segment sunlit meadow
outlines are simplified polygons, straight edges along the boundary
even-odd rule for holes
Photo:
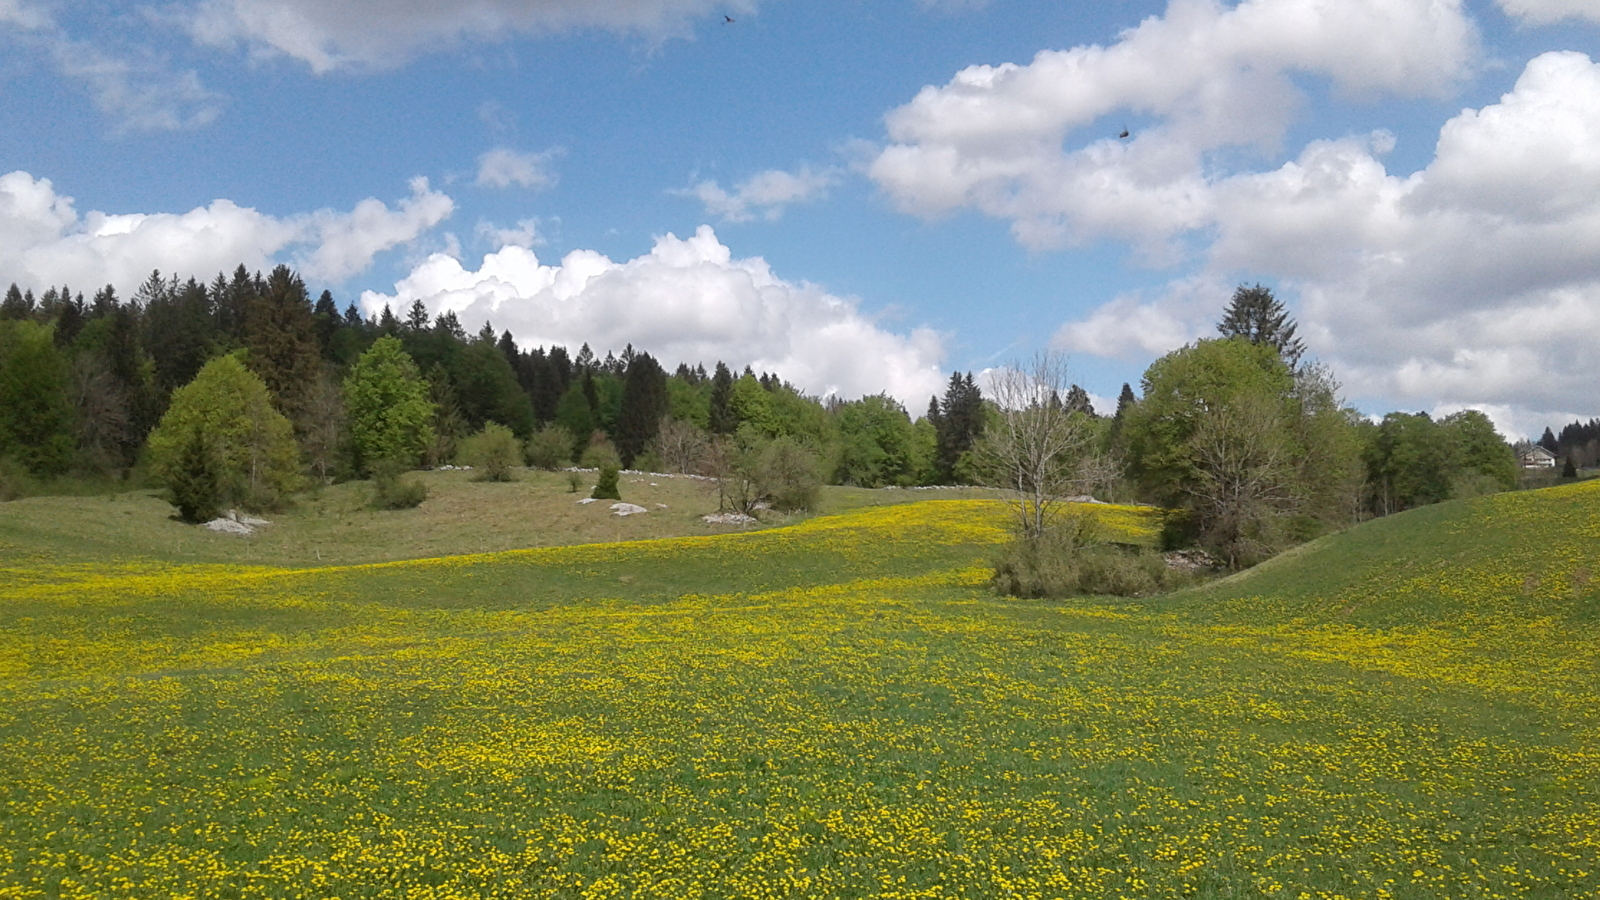
[[[1015,601],[987,592],[985,560],[1004,536],[1005,509],[989,501],[936,501],[870,509],[769,531],[315,569],[170,564],[154,561],[59,566],[0,554],[0,897],[559,898],[1578,898],[1600,893],[1600,490],[1579,486],[1424,509],[1333,536],[1236,579],[1156,600]],[[1137,508],[1097,507],[1108,531],[1131,543],[1153,539],[1155,520]]]

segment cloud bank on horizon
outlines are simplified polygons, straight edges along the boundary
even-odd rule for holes
[[[397,284],[393,294],[364,291],[361,304],[370,315],[388,306],[399,314],[420,299],[434,316],[449,311],[474,327],[485,321],[510,332],[522,346],[564,345],[574,349],[586,341],[599,355],[631,344],[658,357],[669,366],[676,362],[712,366],[716,360],[772,372],[813,393],[851,398],[885,391],[914,409],[944,389],[941,336],[923,327],[903,336],[883,329],[860,311],[857,300],[835,296],[816,286],[782,280],[759,258],[735,259],[710,226],[701,226],[692,237],[660,236],[648,254],[619,263],[589,249],[569,253],[555,267],[541,263],[531,249],[511,244],[485,256],[475,272],[447,253],[434,253]]]

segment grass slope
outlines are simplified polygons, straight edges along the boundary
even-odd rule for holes
[[[0,897],[1129,897],[1291,898],[1588,897],[1600,890],[1600,688],[1589,576],[1600,491],[1566,488],[1441,507],[1354,528],[1244,576],[1158,601],[1018,602],[986,593],[984,559],[1003,535],[1004,511],[991,501],[940,501],[866,510],[761,532],[331,568],[29,561],[7,571],[0,606]],[[1149,531],[1137,510],[1101,509],[1127,535]]]
[[[37,497],[0,504],[0,560],[19,557],[35,561],[101,562],[110,559],[156,559],[190,563],[245,562],[262,565],[319,567],[553,546],[746,531],[746,527],[706,525],[699,517],[716,509],[718,500],[705,481],[685,477],[625,473],[620,485],[624,500],[646,507],[650,513],[622,518],[610,514],[607,503],[579,504],[593,489],[595,472],[581,473],[582,489],[571,492],[567,474],[517,469],[517,482],[477,483],[470,471],[431,471],[406,474],[428,487],[428,499],[417,509],[377,512],[366,507],[372,494],[368,482],[343,483],[300,496],[292,509],[267,516],[274,524],[249,537],[214,533],[176,521],[163,492],[154,490],[71,497]],[[822,511],[832,513],[863,506],[916,501],[930,496],[924,491],[876,491],[830,486],[822,490]],[[980,489],[938,490],[937,496],[973,498],[994,494]]]

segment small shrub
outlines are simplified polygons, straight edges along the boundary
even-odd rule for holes
[[[531,436],[525,446],[524,456],[528,466],[549,471],[553,471],[563,464],[571,460],[572,449],[574,440],[570,432],[560,425],[548,424]]]
[[[996,557],[991,584],[998,593],[1025,598],[1059,598],[1080,595],[1144,596],[1176,588],[1191,581],[1193,577],[1169,568],[1161,554],[1146,548],[1095,542],[1094,523],[1085,517],[1065,522],[1035,538],[1017,538],[1005,546]]]
[[[569,471],[567,474],[567,480],[569,487],[569,493],[576,493],[583,484],[583,478],[577,471]]]
[[[384,460],[372,465],[373,496],[370,505],[375,510],[397,510],[415,508],[427,498],[427,487],[419,481],[402,479],[401,474],[404,470],[403,464],[395,460]]]
[[[599,500],[607,499],[620,501],[621,497],[618,483],[619,479],[619,470],[616,465],[602,467],[595,487],[590,497]]]
[[[621,462],[616,450],[603,433],[596,431],[592,437],[590,443],[580,457],[579,465],[584,468],[604,469],[609,467],[621,470]]]
[[[499,423],[488,422],[481,431],[466,439],[462,444],[459,455],[476,470],[475,481],[507,482],[512,480],[512,468],[521,461],[522,453],[517,440],[510,430]]]

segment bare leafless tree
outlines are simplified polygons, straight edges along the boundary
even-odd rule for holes
[[[668,415],[661,420],[655,444],[664,466],[671,473],[690,473],[696,471],[707,444],[705,432],[691,423],[677,420]]]
[[[1043,534],[1068,498],[1091,493],[1114,474],[1109,463],[1094,452],[1094,429],[1091,417],[1066,409],[1061,398],[1070,385],[1065,356],[1045,351],[1025,365],[1007,367],[991,373],[987,392],[995,405],[995,416],[975,450],[990,483],[1014,492],[1013,510],[1024,538],[1034,539]]]
[[[122,464],[119,448],[129,435],[131,426],[131,414],[128,398],[99,352],[81,353],[73,359],[70,376],[74,405],[77,411],[78,447],[85,461],[99,468],[108,469],[119,468]]]
[[[341,384],[336,370],[329,364],[324,364],[320,377],[306,392],[303,420],[304,431],[301,439],[304,458],[319,481],[325,484],[331,482],[344,432],[345,414]]]

